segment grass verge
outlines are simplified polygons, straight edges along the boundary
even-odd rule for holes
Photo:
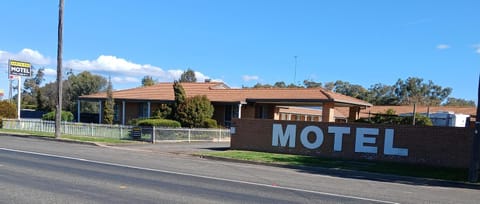
[[[86,142],[97,142],[110,144],[114,144],[131,143],[135,141],[128,140],[124,140],[116,138],[110,138],[92,137],[86,136],[66,135],[62,135],[60,139],[64,139],[77,141]],[[32,131],[12,130],[0,129],[0,133],[14,134],[19,135],[26,135],[30,136],[39,137],[54,138],[54,133],[36,132]]]
[[[227,150],[229,151],[215,152],[205,152],[200,155],[249,161],[274,164],[297,166],[322,167],[324,168],[337,169],[354,170],[379,173],[393,174],[403,176],[407,176],[429,178],[464,182],[467,181],[468,175],[468,169],[456,168],[435,167],[409,164],[403,164],[390,162],[366,161],[359,161],[336,159],[322,158],[318,157],[297,155],[281,154],[258,152],[249,151]]]

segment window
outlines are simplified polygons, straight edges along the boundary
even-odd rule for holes
[[[141,118],[148,118],[148,103],[144,102],[145,103],[140,103],[139,106],[139,110],[138,114],[139,113],[138,117]]]
[[[114,104],[114,121],[119,121],[119,105],[118,104]]]

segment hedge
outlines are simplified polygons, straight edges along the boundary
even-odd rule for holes
[[[165,127],[172,127],[176,128],[181,127],[181,124],[178,122],[173,120],[163,119],[142,119],[144,120],[140,120],[135,124],[138,126],[146,126]]]
[[[72,113],[67,111],[62,111],[61,116],[61,120],[64,121],[70,122],[73,121],[74,117]],[[55,111],[54,111],[47,113],[42,116],[42,120],[55,121]]]
[[[203,122],[203,127],[206,128],[216,128],[218,127],[217,122],[216,120],[212,119],[205,119]]]

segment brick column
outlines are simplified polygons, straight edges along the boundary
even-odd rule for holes
[[[322,122],[335,122],[334,113],[335,112],[334,107],[334,102],[327,102],[323,104],[322,109]]]
[[[359,119],[360,107],[356,106],[354,106],[349,108],[349,115],[348,122],[353,122]]]

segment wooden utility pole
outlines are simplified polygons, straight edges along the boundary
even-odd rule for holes
[[[58,93],[57,100],[56,108],[55,127],[55,137],[58,138],[61,136],[61,124],[62,102],[62,92],[63,88],[62,71],[62,59],[63,37],[63,16],[64,0],[59,0],[59,11],[58,32],[57,53],[57,95]]]
[[[470,166],[469,171],[469,178],[468,178],[470,182],[477,182],[478,180],[478,175],[480,156],[480,75],[479,77],[479,81],[478,90],[477,97],[478,95],[477,104],[476,118],[475,125],[475,130],[473,140],[471,158]]]

